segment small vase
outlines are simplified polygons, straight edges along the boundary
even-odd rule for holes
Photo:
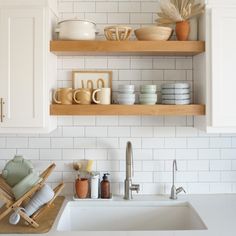
[[[189,37],[190,30],[190,26],[189,21],[185,20],[187,21],[177,22],[176,25],[176,32],[177,40],[182,41],[187,41]]]
[[[88,179],[84,178],[80,179],[77,179],[75,183],[75,187],[76,193],[78,197],[78,198],[82,198],[82,199],[86,198],[88,194],[88,190],[89,186]]]

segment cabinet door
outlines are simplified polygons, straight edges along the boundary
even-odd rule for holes
[[[26,8],[4,8],[0,9],[0,92],[0,98],[2,98],[4,102],[1,110],[4,116],[3,120],[0,124],[0,127],[9,128],[42,127],[44,126],[45,99],[43,95],[44,95],[45,72],[44,68],[45,52],[44,12],[43,8]]]
[[[217,9],[212,9],[212,22],[211,43],[212,41],[211,50],[211,61],[212,59],[211,68],[211,109],[212,114],[211,121],[213,127],[236,127],[236,74],[235,76],[236,68],[236,32],[235,28],[236,24],[236,8],[219,8]]]

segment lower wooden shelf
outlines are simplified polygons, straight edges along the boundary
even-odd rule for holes
[[[198,104],[186,105],[56,105],[52,104],[50,108],[50,114],[53,116],[71,116],[75,115],[79,116],[86,115],[86,116],[93,115],[97,116],[102,115],[113,116],[117,115],[122,116],[133,116],[137,115],[156,116],[200,116],[205,115],[205,105]]]

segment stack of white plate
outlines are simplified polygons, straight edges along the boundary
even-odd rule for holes
[[[191,103],[190,88],[189,84],[187,83],[168,83],[170,84],[166,84],[162,85],[162,91],[161,89],[162,97],[162,104],[177,105],[187,105]]]
[[[157,96],[156,92],[157,90],[156,85],[142,85],[141,88],[141,93],[139,99],[141,104],[148,105],[155,105],[157,102]]]
[[[135,95],[134,90],[135,92],[135,86],[133,85],[120,85],[119,88],[119,92],[117,98],[118,103],[124,105],[133,105],[135,102]]]

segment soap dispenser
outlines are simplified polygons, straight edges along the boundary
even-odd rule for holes
[[[110,197],[110,183],[108,179],[108,177],[109,173],[105,173],[103,176],[103,180],[101,182],[101,198],[104,199],[109,199]]]

